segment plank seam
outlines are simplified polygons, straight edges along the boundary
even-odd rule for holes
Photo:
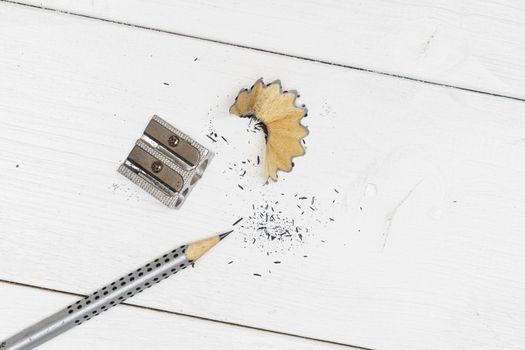
[[[23,3],[11,0],[0,0],[1,2],[59,13],[78,17],[100,21],[145,30],[167,34],[208,42],[244,49],[285,57],[331,66],[369,73],[421,83],[436,86],[491,96],[525,102],[525,98],[501,94],[443,83],[392,73],[339,63],[291,54],[287,54],[282,52],[254,47],[246,45],[233,43],[220,40],[203,37],[166,30],[113,20],[103,18],[54,8]]]
[[[238,323],[219,320],[191,314],[182,313],[158,308],[124,302],[120,304],[140,309],[167,314],[174,315],[216,323],[237,327],[275,334],[293,337],[311,341],[319,342],[347,347],[359,350],[378,350],[376,349],[343,343],[329,340],[305,336],[258,327]],[[0,278],[0,283],[4,283],[23,287],[30,288],[67,295],[81,297],[85,297],[88,295],[51,288],[35,285],[1,279]]]

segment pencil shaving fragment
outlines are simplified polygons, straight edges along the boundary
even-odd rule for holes
[[[288,91],[283,92],[280,81],[275,81],[267,85],[260,78],[249,90],[245,89],[240,92],[230,109],[230,113],[242,117],[254,117],[261,123],[266,134],[265,165],[265,177],[266,181],[270,178],[277,182],[277,170],[288,172],[293,168],[292,158],[305,154],[300,140],[308,134],[307,128],[301,124],[301,119],[306,115],[307,111],[305,107],[298,107],[294,104],[297,97],[296,92]]]

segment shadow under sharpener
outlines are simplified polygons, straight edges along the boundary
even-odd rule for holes
[[[191,190],[202,176],[209,162],[213,156],[212,152],[159,117],[153,116],[140,139],[138,139],[124,163],[118,168],[118,172],[149,193],[170,208],[180,208],[184,202]]]

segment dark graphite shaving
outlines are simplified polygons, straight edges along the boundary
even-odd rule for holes
[[[253,159],[245,159],[238,162],[228,164],[222,172],[238,179],[233,192],[248,192],[247,201],[243,211],[243,216],[235,219],[232,223],[238,233],[242,236],[245,247],[252,246],[269,255],[292,251],[296,248],[315,239],[325,230],[326,226],[335,221],[332,210],[340,195],[334,191],[334,195],[329,198],[319,198],[314,195],[302,193],[277,193],[258,183],[250,176],[245,175],[256,173],[259,166],[257,156]]]
[[[253,122],[253,132],[263,131],[264,135],[265,141],[267,144],[268,138],[268,129],[266,125],[261,121],[257,119],[255,115],[249,115],[247,116],[242,116],[242,118],[249,118],[249,125],[246,131],[250,131],[250,127],[251,127]]]
[[[296,222],[296,219],[286,216],[281,209],[278,201],[267,201],[257,205],[252,204],[252,211],[241,226],[247,234],[244,235],[244,243],[254,245],[270,253],[276,253],[285,250],[290,250],[294,247],[301,244],[306,235],[309,233],[309,227],[303,222]]]
[[[314,196],[299,196],[298,194],[288,195],[282,192],[277,199],[262,198],[258,203],[252,203],[249,215],[242,218],[241,222],[235,223],[239,228],[246,246],[255,246],[268,255],[290,251],[313,239],[321,233],[327,225],[336,220],[328,215],[318,213],[319,206],[310,204],[318,202]],[[327,204],[328,208],[333,205],[332,199]]]

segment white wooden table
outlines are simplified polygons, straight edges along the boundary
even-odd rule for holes
[[[383,350],[436,349],[523,349],[525,342],[525,5],[517,3],[468,1],[443,3],[435,0],[395,2],[369,1],[214,2],[176,1],[22,0],[0,4],[0,340],[171,248],[225,229],[242,216],[235,235],[203,259],[195,271],[186,271],[48,343],[41,349],[328,349],[359,348]],[[152,115],[158,114],[217,152],[214,160],[180,212],[167,209],[115,171]],[[238,91],[260,78],[282,80],[285,89],[297,89],[309,110],[306,156],[296,159],[294,172],[280,175],[280,182],[262,186],[262,168],[253,163],[263,146],[262,133],[252,133],[247,121],[230,116],[227,111]],[[305,233],[301,240],[271,241],[258,236],[256,216],[268,202]],[[214,143],[205,136],[211,132],[224,137]]]

